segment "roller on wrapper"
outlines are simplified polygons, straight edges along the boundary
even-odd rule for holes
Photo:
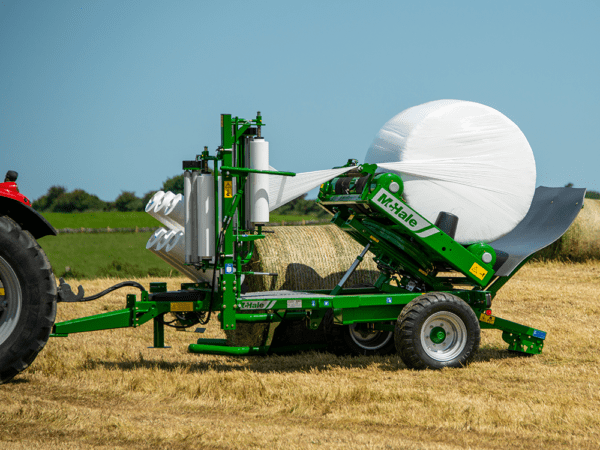
[[[250,198],[251,210],[251,222],[257,224],[265,224],[269,222],[269,175],[256,173],[251,173],[249,179]],[[265,171],[270,170],[269,161],[269,144],[263,137],[255,137],[250,142],[249,150],[250,156],[250,169]]]

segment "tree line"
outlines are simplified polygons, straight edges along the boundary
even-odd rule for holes
[[[105,202],[96,196],[78,188],[68,193],[66,188],[59,186],[53,186],[49,188],[48,193],[33,202],[32,207],[41,212],[60,212],[64,213],[94,211],[143,211],[145,206],[156,191],[150,191],[138,198],[133,191],[124,191],[112,202]],[[305,194],[273,211],[274,214],[287,215],[311,215],[318,218],[329,216],[326,212],[316,204],[315,200],[306,199]],[[171,191],[176,194],[183,193],[183,174],[179,174],[164,181],[160,190]],[[600,193],[595,191],[587,191],[586,198],[595,199],[600,199]],[[573,183],[569,183],[564,187],[574,187]]]
[[[95,195],[88,193],[81,189],[75,189],[69,193],[65,187],[59,186],[51,186],[47,193],[32,203],[33,208],[41,212],[56,212],[65,213],[95,211],[118,211],[122,212],[135,211],[143,211],[146,205],[156,191],[150,191],[138,198],[133,191],[124,191],[112,202],[105,202]],[[316,204],[316,200],[307,200],[306,194],[288,203],[273,211],[274,214],[287,215],[311,215],[318,218],[329,216],[326,212]],[[184,184],[184,176],[182,174],[167,179],[162,183],[161,191],[170,191],[176,194],[183,194]]]
[[[41,212],[59,212],[63,213],[97,211],[143,211],[150,198],[158,191],[149,191],[141,197],[136,197],[135,192],[127,191],[122,191],[120,195],[112,202],[108,202],[101,200],[98,196],[88,193],[81,189],[75,189],[69,193],[65,187],[59,186],[51,186],[47,193],[36,200],[32,204],[33,208]],[[170,190],[176,193],[183,193],[183,175],[177,175],[177,176],[169,178],[164,182],[161,188],[164,191]]]

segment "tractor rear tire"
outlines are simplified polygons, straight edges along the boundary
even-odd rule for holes
[[[403,362],[410,368],[419,369],[441,369],[446,367],[453,368],[463,367],[469,363],[477,352],[480,342],[480,328],[478,319],[469,305],[461,299],[449,293],[438,292],[424,295],[416,298],[404,307],[398,319],[395,329],[395,344]]]
[[[56,305],[57,287],[50,263],[44,252],[30,233],[21,229],[13,220],[6,216],[0,216],[0,384],[7,382],[24,370],[31,364],[48,340],[56,315]]]

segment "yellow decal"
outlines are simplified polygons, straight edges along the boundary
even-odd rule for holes
[[[482,322],[484,322],[490,324],[494,324],[495,320],[495,317],[493,316],[489,316],[484,313],[481,313],[479,320]]]
[[[4,296],[5,294],[5,290],[4,288],[0,288],[0,296]]]
[[[349,216],[348,221],[348,222],[352,220],[355,216],[354,214],[353,214]]]
[[[171,303],[171,307],[170,310],[173,311],[193,311],[193,303],[191,302],[173,302],[175,303]]]
[[[370,236],[370,239],[377,243],[379,242],[379,239],[375,238],[374,236]]]
[[[225,181],[224,184],[224,197],[227,198],[232,198],[233,195],[232,194],[233,189],[232,186],[232,181]]]
[[[428,272],[421,269],[419,269],[419,273],[420,272],[425,275],[427,276],[428,274]]]
[[[486,270],[478,264],[474,262],[469,271],[479,279],[482,280],[484,279],[488,272],[487,270]]]

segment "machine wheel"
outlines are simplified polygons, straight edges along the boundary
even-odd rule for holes
[[[416,298],[403,309],[398,319],[395,329],[395,345],[403,361],[409,368],[420,369],[441,369],[445,367],[457,368],[465,366],[473,358],[479,347],[480,341],[480,328],[478,320],[470,306],[461,299],[451,294],[438,292],[427,294]]]
[[[394,333],[390,331],[384,331],[360,329],[356,324],[345,326],[342,335],[343,339],[347,347],[355,354],[371,356],[376,355],[386,355],[396,351],[394,340]]]
[[[49,262],[44,252],[29,232],[23,230],[10,218],[3,215],[0,219],[0,384],[8,381],[29,366],[47,342],[56,316],[56,297],[57,291],[55,279]]]

